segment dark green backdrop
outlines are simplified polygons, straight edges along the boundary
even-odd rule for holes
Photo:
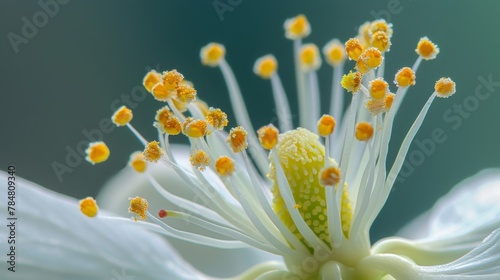
[[[230,111],[226,88],[219,70],[203,67],[199,61],[199,48],[211,41],[221,42],[227,47],[227,58],[239,80],[255,126],[267,123],[274,118],[269,84],[254,75],[251,70],[255,59],[263,54],[274,53],[280,62],[280,74],[290,95],[294,91],[293,68],[291,57],[291,42],[284,38],[283,23],[286,18],[304,13],[312,23],[312,34],[306,41],[322,45],[335,36],[344,41],[354,35],[354,29],[364,21],[371,20],[382,10],[393,10],[389,20],[394,24],[393,46],[387,57],[386,78],[402,66],[412,64],[416,57],[414,50],[419,38],[426,35],[439,45],[441,52],[436,60],[423,64],[417,76],[417,85],[409,93],[394,128],[394,141],[399,143],[431,91],[435,81],[442,76],[450,76],[457,82],[458,93],[448,100],[436,100],[417,138],[426,140],[435,128],[443,129],[448,137],[404,182],[396,185],[388,203],[372,231],[375,239],[392,233],[407,221],[430,206],[460,180],[486,167],[500,166],[499,98],[497,90],[466,117],[461,117],[462,123],[456,130],[443,117],[444,112],[471,100],[480,76],[500,81],[498,46],[500,42],[498,34],[500,2],[494,1],[413,1],[409,0],[359,1],[281,1],[219,0],[236,6],[224,13],[222,22],[213,5],[214,1],[72,1],[63,5],[43,22],[42,8],[36,1],[0,1],[0,63],[1,109],[0,170],[6,170],[9,164],[16,164],[19,175],[56,191],[79,198],[96,194],[109,177],[125,166],[131,152],[142,148],[127,129],[117,129],[103,137],[113,151],[107,162],[94,167],[84,161],[59,181],[52,168],[54,162],[64,163],[68,147],[74,150],[79,142],[86,139],[81,131],[97,129],[101,120],[112,115],[110,104],[123,94],[128,95],[140,84],[147,67],[166,69],[176,68],[194,82],[200,95],[209,103]],[[161,106],[149,96],[135,108],[133,124],[150,140],[157,135],[151,125],[155,110]],[[32,23],[34,15],[41,27],[18,47],[17,54],[9,39],[13,33],[21,36],[25,18]],[[331,69],[324,64],[320,72],[321,91],[329,93]],[[296,111],[296,98],[290,97],[293,106]],[[230,113],[230,122],[235,123]]]

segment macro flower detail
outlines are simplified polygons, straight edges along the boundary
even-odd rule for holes
[[[482,173],[456,187],[445,200],[438,202],[434,219],[427,221],[431,228],[430,234],[414,240],[392,236],[372,244],[369,235],[370,228],[387,201],[410,146],[436,96],[446,98],[456,93],[456,84],[449,78],[441,78],[433,85],[429,82],[429,96],[399,147],[390,142],[394,122],[408,90],[415,84],[416,73],[422,61],[435,58],[440,49],[425,37],[418,42],[416,62],[394,74],[394,91],[384,77],[386,53],[392,48],[393,26],[384,20],[369,21],[360,27],[359,34],[342,45],[338,39],[331,40],[323,49],[324,58],[333,69],[330,110],[321,115],[320,88],[316,72],[321,66],[320,52],[316,45],[302,42],[312,31],[304,14],[285,21],[285,36],[292,40],[300,118],[294,127],[286,94],[278,75],[277,59],[271,55],[262,57],[255,63],[254,72],[265,80],[269,79],[277,109],[277,124],[267,124],[254,131],[238,82],[226,58],[230,59],[232,52],[219,43],[211,43],[200,49],[201,64],[219,68],[226,82],[237,125],[226,132],[227,114],[213,107],[202,110],[196,103],[197,92],[177,70],[151,71],[143,78],[144,87],[164,106],[156,112],[154,126],[158,131],[158,140],[147,141],[130,123],[132,112],[122,108],[112,117],[118,125],[128,127],[144,147],[144,151],[132,153],[129,163],[132,169],[156,191],[151,199],[164,199],[181,210],[163,209],[152,215],[147,197],[137,196],[129,198],[129,212],[134,214],[133,220],[97,214],[97,204],[89,197],[80,203],[82,218],[105,225],[129,228],[132,223],[138,236],[150,236],[150,231],[199,245],[225,249],[253,248],[281,257],[281,262],[263,262],[230,279],[423,279],[496,279],[500,277],[500,207],[492,197],[499,198],[500,171],[496,170]],[[195,195],[194,199],[186,199],[172,192],[170,184],[163,184],[152,175],[153,167],[173,170]],[[212,279],[185,264],[169,249],[173,257],[165,275],[174,279]],[[186,137],[189,141],[189,157],[180,158],[171,142],[171,137]],[[88,148],[90,161],[94,163],[103,161],[105,143],[99,142]],[[179,229],[172,225],[174,219],[204,230],[204,233]],[[397,148],[397,153],[393,162],[388,161],[389,148]],[[152,243],[147,239],[139,239],[148,245],[165,246],[154,237]],[[151,256],[155,262],[166,255],[155,251]],[[128,240],[112,240],[112,246]],[[157,273],[150,279],[163,279]],[[345,63],[351,68],[344,74]],[[411,229],[424,225],[410,224]],[[98,233],[105,236],[105,229]]]

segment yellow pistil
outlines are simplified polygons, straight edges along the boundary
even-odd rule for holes
[[[323,51],[324,56],[326,60],[330,65],[335,67],[339,66],[344,62],[346,58],[346,54],[344,46],[338,39],[333,39],[330,41],[324,46]]]
[[[356,125],[355,136],[359,141],[368,141],[373,135],[374,130],[371,124],[367,122],[361,122]]]
[[[260,58],[255,62],[253,70],[254,70],[254,73],[262,78],[267,79],[271,78],[272,75],[277,71],[278,65],[276,58],[272,55],[267,55]]]
[[[247,148],[248,147],[247,138],[247,133],[244,129],[243,127],[239,126],[238,127],[232,128],[226,140],[233,152],[237,153]]]
[[[292,191],[295,202],[301,207],[298,210],[306,223],[319,238],[329,244],[329,241],[326,202],[324,186],[321,184],[319,176],[324,164],[325,150],[324,146],[318,141],[317,135],[303,128],[299,128],[280,135],[277,147],[272,152],[276,152],[281,166]],[[273,182],[271,189],[273,196],[273,208],[275,212],[292,233],[297,236],[300,240],[304,239],[298,230],[292,219],[279,190],[275,164],[271,160],[271,167],[269,176]],[[347,189],[344,189],[341,208],[342,218],[342,226],[349,226],[351,222],[347,213],[353,209],[347,208],[350,204],[348,198]],[[348,230],[343,233],[348,237]]]
[[[201,49],[200,53],[200,57],[203,65],[207,65],[213,67],[218,66],[221,60],[224,59],[225,53],[226,51],[224,46],[220,44],[216,43],[209,43]]]
[[[387,82],[382,79],[384,78],[377,78],[369,82],[369,90],[370,96],[374,99],[383,99],[388,91],[389,86]]]
[[[306,37],[310,34],[311,30],[310,25],[307,19],[304,15],[301,14],[297,16],[286,20],[284,25],[286,38],[294,40],[297,39],[305,38]]]
[[[439,53],[439,49],[437,45],[430,41],[427,37],[422,37],[419,41],[417,45],[416,51],[422,58],[426,60],[430,60],[436,58],[437,54]]]
[[[150,141],[146,146],[143,152],[144,159],[147,161],[156,163],[159,159],[160,160],[164,153],[163,149],[160,147],[159,142],[155,141]]]
[[[231,176],[235,169],[234,161],[230,158],[227,156],[221,156],[216,160],[215,165],[216,172],[221,176]]]
[[[435,90],[437,94],[438,97],[446,98],[452,95],[456,92],[456,84],[449,78],[441,78],[436,82],[435,86]]]
[[[116,126],[123,126],[127,124],[132,120],[133,116],[132,111],[125,106],[121,106],[113,115],[111,119]]]
[[[154,70],[150,70],[145,76],[143,80],[143,85],[146,89],[148,92],[152,93],[153,87],[162,81],[161,74]]]
[[[363,51],[363,48],[359,39],[355,38],[352,38],[345,42],[345,50],[350,60],[352,60],[357,61]]]
[[[320,183],[324,186],[336,186],[340,181],[340,169],[337,167],[329,166],[331,167],[326,167],[322,169],[319,176],[320,176]]]
[[[304,44],[299,51],[300,64],[303,71],[310,71],[317,70],[321,65],[321,60],[317,46],[314,44],[310,43],[308,44]]]
[[[257,132],[258,137],[261,144],[264,148],[264,149],[269,150],[273,149],[274,147],[277,143],[278,139],[278,135],[279,133],[277,129],[274,125],[270,124],[271,125],[261,127]]]
[[[354,72],[350,71],[347,75],[343,75],[341,82],[341,86],[349,92],[356,93],[359,89],[361,85],[362,77],[362,73],[358,72]]]
[[[217,108],[210,107],[205,117],[208,124],[210,124],[213,128],[217,130],[221,130],[225,128],[224,127],[228,125],[228,121],[226,113],[225,113],[221,110]]]
[[[87,161],[93,164],[99,163],[103,162],[107,160],[110,154],[110,150],[109,149],[105,143],[101,141],[97,141],[99,142],[94,142],[90,143],[88,148],[86,150],[87,157],[86,158]]]
[[[91,218],[96,216],[98,212],[99,207],[98,207],[97,203],[94,198],[90,197],[87,197],[87,198],[80,200],[79,204],[80,206],[80,211],[86,216]]]
[[[393,32],[392,25],[393,24],[387,23],[384,19],[380,19],[372,22],[370,26],[370,34],[374,34],[379,31],[386,33],[389,38],[392,37]]]
[[[390,50],[391,42],[389,37],[386,32],[381,31],[377,31],[372,35],[371,40],[371,46],[376,48],[381,52],[385,52]]]
[[[129,213],[132,213],[138,216],[141,220],[146,220],[146,214],[148,210],[149,205],[147,200],[141,197],[137,196],[133,198],[129,198],[129,207],[128,209]],[[134,217],[135,222],[138,219]]]
[[[195,119],[191,118],[193,117],[188,117],[184,122],[182,125],[182,131],[186,136],[194,138],[204,137],[207,131],[207,123],[205,120]]]
[[[415,81],[416,77],[412,69],[408,67],[403,67],[396,73],[394,83],[395,83],[397,87],[406,87],[415,85]]]
[[[190,156],[190,162],[192,166],[196,167],[201,171],[205,170],[205,167],[209,165],[210,162],[210,158],[208,154],[203,150],[195,150]]]
[[[132,153],[129,160],[128,165],[134,170],[139,173],[143,173],[146,169],[147,167],[147,163],[142,152],[138,151],[137,151],[133,153]]]
[[[317,124],[317,128],[318,132],[322,137],[326,137],[331,134],[332,134],[336,125],[336,121],[335,120],[332,116],[324,114],[319,120]]]

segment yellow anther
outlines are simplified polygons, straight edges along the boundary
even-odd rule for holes
[[[384,78],[377,78],[369,82],[369,90],[370,96],[374,99],[381,99],[385,97],[386,93],[388,93],[388,88],[389,86],[387,82],[382,79]]]
[[[176,135],[180,134],[182,130],[181,123],[177,117],[175,116],[173,116],[168,119],[167,119],[165,123],[163,123],[163,129],[165,132],[166,133],[170,135]]]
[[[127,124],[132,120],[133,116],[132,111],[125,106],[122,106],[113,114],[112,119],[113,123],[118,126],[123,126]]]
[[[87,197],[87,198],[80,200],[79,204],[80,206],[80,211],[86,216],[91,218],[96,216],[98,212],[99,208],[96,201],[91,197]]]
[[[278,67],[278,64],[276,58],[272,55],[266,55],[256,60],[253,70],[255,74],[261,77],[261,78],[268,79],[275,73]]]
[[[175,69],[172,70],[163,72],[162,77],[165,88],[169,91],[174,91],[175,95],[175,91],[180,84],[184,81],[184,76]]]
[[[147,162],[145,161],[143,153],[139,151],[135,151],[137,152],[132,153],[129,160],[128,165],[137,172],[140,173],[144,172],[146,170],[147,166]]]
[[[99,142],[94,142],[90,143],[88,148],[86,150],[86,160],[91,163],[94,164],[103,162],[107,160],[110,154],[110,150],[104,142],[98,141]]]
[[[393,24],[388,23],[383,19],[379,19],[381,20],[376,20],[371,23],[370,28],[370,34],[374,34],[379,31],[385,32],[389,38],[392,37],[393,32],[392,25]]]
[[[188,103],[193,101],[197,99],[196,98],[197,93],[193,86],[187,83],[181,83],[176,89],[177,95],[177,99],[182,102]]]
[[[224,46],[218,43],[209,43],[201,49],[200,53],[200,57],[203,65],[207,65],[213,67],[218,66],[221,60],[224,59],[225,53],[226,51]]]
[[[182,113],[183,111],[184,113],[187,109],[188,103],[182,101],[176,98],[174,99],[172,99],[174,105],[177,110]]]
[[[190,117],[185,119],[185,121],[182,125],[182,131],[186,136],[194,138],[197,138],[205,136],[207,129],[207,122],[204,120],[196,119],[196,120]]]
[[[321,58],[319,54],[319,50],[315,44],[309,43],[311,44],[305,44],[300,48],[299,53],[299,57],[301,68],[304,71],[313,71],[318,69],[321,65]]]
[[[363,52],[359,58],[361,60],[365,63],[368,68],[373,69],[377,68],[382,63],[383,59],[383,57],[381,53],[377,48],[371,47],[367,49],[363,51]]]
[[[211,107],[210,107],[205,117],[208,124],[210,124],[214,129],[218,130],[222,130],[228,123],[227,115],[222,110]]]
[[[419,41],[417,45],[416,52],[418,54],[424,59],[426,60],[430,60],[436,58],[437,54],[439,53],[439,49],[437,45],[430,41],[427,37],[422,37]]]
[[[395,83],[397,87],[406,87],[411,85],[411,86],[415,85],[415,81],[416,77],[412,69],[408,67],[404,67],[401,69],[396,73],[394,83]]]
[[[279,131],[278,130],[274,125],[270,124],[271,125],[261,127],[257,132],[258,137],[261,144],[264,148],[264,149],[269,150],[273,149],[276,144],[277,144],[278,140]]]
[[[307,19],[304,15],[301,14],[293,18],[287,19],[284,24],[286,38],[294,40],[297,39],[305,38],[306,37],[310,34],[311,30],[310,25]]]
[[[363,46],[363,50],[364,49],[370,46],[369,45],[371,38],[370,32],[371,22],[367,21],[361,25],[358,29],[358,35],[357,37],[361,43],[361,45]]]
[[[329,166],[331,167],[326,167],[322,169],[319,175],[320,183],[325,186],[336,186],[339,182],[341,177],[340,176],[340,169],[337,167]]]
[[[362,79],[362,74],[359,72],[353,72],[351,70],[349,74],[343,75],[341,82],[341,86],[348,91],[354,93],[356,93],[359,89],[361,85]]]
[[[157,110],[155,118],[157,122],[164,124],[170,117],[174,116],[174,115],[168,107],[169,106],[165,106],[158,110]]]
[[[298,204],[294,204],[293,206],[295,209],[299,209],[300,207],[300,205]]]
[[[161,159],[161,158],[164,154],[164,150],[160,147],[159,142],[155,141],[150,141],[145,147],[143,154],[145,160],[151,162],[156,162]]]
[[[371,70],[366,64],[364,60],[360,59],[359,58],[356,62],[355,69],[359,72],[363,74],[365,74],[370,70]]]
[[[330,41],[324,46],[323,51],[324,56],[327,62],[332,66],[337,67],[335,66],[339,66],[344,62],[346,58],[346,54],[344,46],[338,39],[333,39]]]
[[[235,168],[235,166],[233,160],[227,156],[221,156],[216,160],[215,165],[216,172],[221,176],[229,176],[234,172]]]
[[[373,33],[371,39],[371,46],[376,48],[381,52],[385,52],[390,50],[391,42],[389,37],[386,32],[380,31],[376,31],[378,32]]]
[[[149,205],[147,200],[141,197],[137,196],[133,198],[129,198],[129,207],[128,209],[129,213],[132,213],[138,216],[141,220],[146,220],[148,208]],[[134,218],[135,221],[138,218]]]
[[[388,111],[392,106],[395,95],[396,94],[390,93],[388,93],[384,99],[385,103],[385,107],[386,107]]]
[[[368,111],[374,115],[376,115],[380,113],[384,113],[387,112],[390,107],[387,107],[386,99],[384,98],[380,99],[368,99],[365,104],[365,106],[368,110]]]
[[[332,134],[336,125],[336,121],[335,120],[332,116],[324,114],[319,120],[317,126],[318,133],[323,137],[327,137],[328,135]]]
[[[152,93],[152,91],[153,87],[162,81],[161,74],[154,70],[150,70],[145,76],[143,80],[143,84],[147,91],[151,93]]]
[[[356,125],[355,137],[360,141],[367,141],[372,137],[373,133],[373,128],[371,124],[367,122],[361,122]]]
[[[446,98],[452,95],[456,92],[456,84],[449,78],[441,78],[436,82],[435,86],[435,90],[437,94],[438,97]]]
[[[233,152],[237,153],[247,148],[248,147],[247,138],[247,133],[244,129],[243,127],[239,126],[238,127],[232,128],[226,140]]]
[[[359,39],[355,38],[350,38],[345,44],[345,50],[350,60],[354,60],[357,61],[363,51],[363,48]]]
[[[190,162],[192,166],[196,167],[201,171],[203,171],[204,170],[206,166],[208,166],[210,162],[210,158],[208,154],[203,150],[195,150],[190,156]]]
[[[163,83],[159,83],[152,87],[152,92],[151,92],[153,96],[156,100],[165,102],[175,94],[176,93],[171,90],[168,90]]]

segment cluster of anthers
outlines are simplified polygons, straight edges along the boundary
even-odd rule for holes
[[[293,128],[287,97],[277,72],[278,64],[275,56],[267,55],[256,60],[254,71],[258,76],[270,80],[278,117],[278,128],[270,124],[254,130],[236,79],[225,58],[226,50],[222,44],[211,43],[202,48],[200,53],[202,64],[220,68],[227,85],[232,106],[239,126],[234,127],[227,133],[224,129],[228,124],[227,116],[222,110],[207,106],[198,99],[193,85],[185,80],[183,75],[175,70],[159,73],[152,69],[144,78],[144,87],[158,100],[167,104],[156,112],[154,126],[158,131],[158,141],[147,141],[131,125],[132,111],[125,107],[120,108],[111,118],[117,126],[127,126],[145,147],[144,151],[131,154],[129,165],[136,171],[145,174],[159,194],[185,211],[161,210],[156,216],[148,212],[148,201],[140,197],[130,198],[130,211],[143,220],[147,218],[164,229],[164,234],[199,244],[224,248],[254,247],[283,257],[290,273],[304,279],[339,273],[346,279],[357,278],[377,279],[391,271],[375,272],[370,270],[374,256],[369,238],[369,229],[386,201],[411,143],[435,97],[448,97],[455,92],[455,84],[450,78],[441,78],[435,83],[434,90],[409,130],[389,171],[385,169],[393,122],[408,89],[415,84],[415,74],[422,61],[434,59],[439,52],[438,46],[425,37],[420,39],[416,48],[417,58],[412,67],[403,67],[394,76],[395,93],[390,92],[390,82],[384,79],[384,59],[391,46],[392,25],[382,20],[367,22],[360,27],[358,36],[350,39],[343,44],[336,38],[328,42],[322,50],[326,61],[333,69],[333,80],[330,113],[320,116],[320,93],[316,73],[321,65],[320,51],[314,43],[303,44],[302,39],[308,36],[311,30],[306,16],[300,15],[285,22],[286,37],[293,41],[300,121],[298,129]],[[147,164],[163,164],[175,170],[191,187],[202,203],[197,203],[178,197],[162,186],[148,173]],[[182,133],[188,137],[191,145],[190,168],[179,165],[171,150],[169,138]],[[160,219],[178,218],[230,238],[220,239],[177,230]],[[109,150],[103,142],[89,144],[88,160],[93,163],[101,162],[109,156]],[[94,217],[97,211],[91,208],[93,200],[82,200],[82,213]],[[314,256],[319,265],[301,269],[302,260]],[[354,61],[354,70],[344,75],[343,70],[346,59]],[[352,93],[350,105],[344,110],[344,91]]]

